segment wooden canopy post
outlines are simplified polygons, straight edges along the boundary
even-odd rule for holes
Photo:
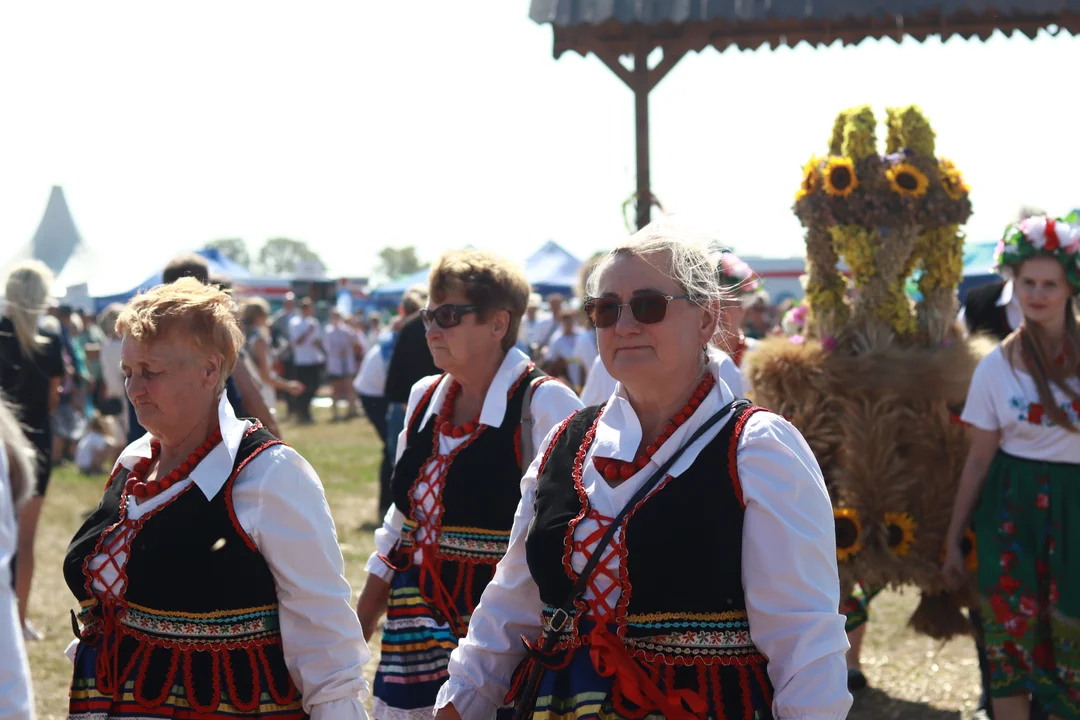
[[[634,66],[632,71],[622,64],[617,54],[602,45],[592,50],[633,92],[635,101],[636,183],[637,200],[636,205],[637,228],[641,229],[650,223],[652,200],[650,172],[648,97],[651,91],[687,52],[688,48],[663,47],[663,59],[653,68],[648,67],[648,56],[651,49],[645,35],[641,33],[637,38],[636,49],[633,54]]]
[[[635,96],[636,157],[637,229],[641,229],[650,223],[652,201],[650,175],[649,131],[649,110],[648,103],[650,90],[648,60],[648,47],[640,41],[634,59],[633,83],[631,87]]]

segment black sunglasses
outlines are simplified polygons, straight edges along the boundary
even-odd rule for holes
[[[621,303],[615,298],[604,297],[596,298],[588,298],[584,304],[584,310],[596,328],[609,328],[617,323],[623,307],[629,307],[635,319],[642,324],[654,324],[664,321],[670,301],[678,299],[691,300],[688,295],[673,296],[655,292],[636,294],[626,303]]]
[[[444,304],[432,310],[423,307],[420,311],[422,320],[426,328],[430,328],[433,322],[443,329],[453,328],[459,325],[466,314],[476,312],[477,308],[475,305],[466,305]]]

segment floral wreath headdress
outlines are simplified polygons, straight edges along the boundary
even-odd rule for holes
[[[1009,225],[995,250],[995,265],[1007,274],[1025,261],[1034,257],[1052,257],[1060,263],[1065,271],[1067,280],[1074,294],[1080,294],[1080,225],[1077,221],[1077,216],[1073,214],[1064,219],[1055,219],[1044,216],[1029,217],[1014,225]]]
[[[721,254],[717,267],[717,280],[721,287],[739,297],[746,297],[759,291],[762,287],[762,282],[758,275],[753,271],[747,263],[730,251],[725,251]]]

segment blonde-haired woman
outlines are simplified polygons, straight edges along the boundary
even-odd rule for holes
[[[304,389],[303,385],[297,381],[291,381],[281,377],[274,371],[271,349],[271,335],[269,326],[270,306],[264,298],[250,298],[241,305],[241,320],[245,333],[247,354],[254,366],[264,402],[271,413],[276,413],[277,391],[284,391],[293,396],[299,395]]]
[[[5,402],[0,401],[0,650],[0,717],[15,720],[31,720],[34,716],[34,705],[30,674],[16,599],[12,588],[10,564],[16,550],[16,514],[29,495],[35,481],[34,472],[37,451],[25,436],[15,415]]]
[[[606,404],[579,412],[548,435],[522,482],[522,496],[506,553],[449,665],[450,679],[439,694],[439,718],[490,718],[504,705],[514,703],[518,717],[639,718],[748,718],[758,716],[836,720],[845,719],[852,700],[846,688],[844,619],[838,614],[839,590],[831,506],[818,465],[798,431],[783,419],[736,399],[719,377],[719,364],[705,352],[717,329],[724,294],[717,282],[713,249],[669,226],[648,226],[611,252],[592,276],[585,306],[596,327],[601,358],[619,385]]]
[[[996,720],[1027,719],[1032,697],[1051,718],[1080,719],[1080,332],[1074,299],[1080,295],[1080,223],[1033,216],[1008,229],[998,246],[997,257],[1004,274],[1011,279],[1023,313],[1022,325],[978,364],[961,418],[972,427],[971,442],[947,537],[945,571],[948,581],[959,585],[966,571],[961,544],[973,516],[978,562],[977,580],[990,673],[993,713]]]
[[[99,505],[72,539],[63,567],[67,584],[79,602],[81,629],[76,650],[68,716],[77,720],[117,716],[214,718],[271,717],[276,719],[363,720],[368,687],[361,670],[370,655],[354,612],[333,522],[317,474],[298,452],[282,444],[257,422],[236,418],[223,390],[244,341],[228,294],[191,278],[184,278],[134,298],[117,320],[128,396],[147,434],[123,450]]]
[[[0,390],[11,403],[31,442],[39,452],[33,493],[20,509],[17,559],[15,564],[16,590],[20,612],[28,637],[41,637],[27,621],[30,592],[35,567],[34,544],[38,523],[52,468],[52,436],[51,413],[58,405],[60,384],[65,371],[59,337],[38,328],[41,317],[49,303],[53,279],[51,271],[40,261],[28,261],[14,266],[6,280],[3,316],[0,320]]]
[[[357,609],[369,638],[383,612],[387,612],[374,688],[373,718],[389,720],[430,719],[437,692],[446,679],[449,657],[506,547],[520,495],[519,483],[541,440],[551,428],[581,407],[571,389],[543,374],[516,345],[518,328],[527,304],[529,285],[520,268],[485,252],[468,250],[446,253],[431,270],[428,306],[421,311],[433,360],[445,373],[420,379],[412,388],[392,479],[393,504],[376,536],[376,550],[367,564],[368,578]]]

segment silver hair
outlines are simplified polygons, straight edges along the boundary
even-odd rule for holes
[[[587,297],[596,297],[600,292],[599,281],[602,274],[620,257],[628,256],[641,258],[671,278],[694,303],[717,314],[719,324],[719,310],[732,300],[731,293],[720,284],[717,270],[724,247],[715,237],[701,233],[669,219],[662,219],[648,225],[617,245],[596,263],[585,284]],[[713,343],[718,339],[714,334]]]
[[[591,298],[598,295],[600,277],[614,261],[623,256],[639,257],[670,277],[697,304],[706,308],[721,305],[729,299],[729,294],[718,282],[717,267],[724,248],[715,238],[694,231],[668,220],[659,220],[643,228],[612,249],[596,264],[586,283],[586,292]]]

